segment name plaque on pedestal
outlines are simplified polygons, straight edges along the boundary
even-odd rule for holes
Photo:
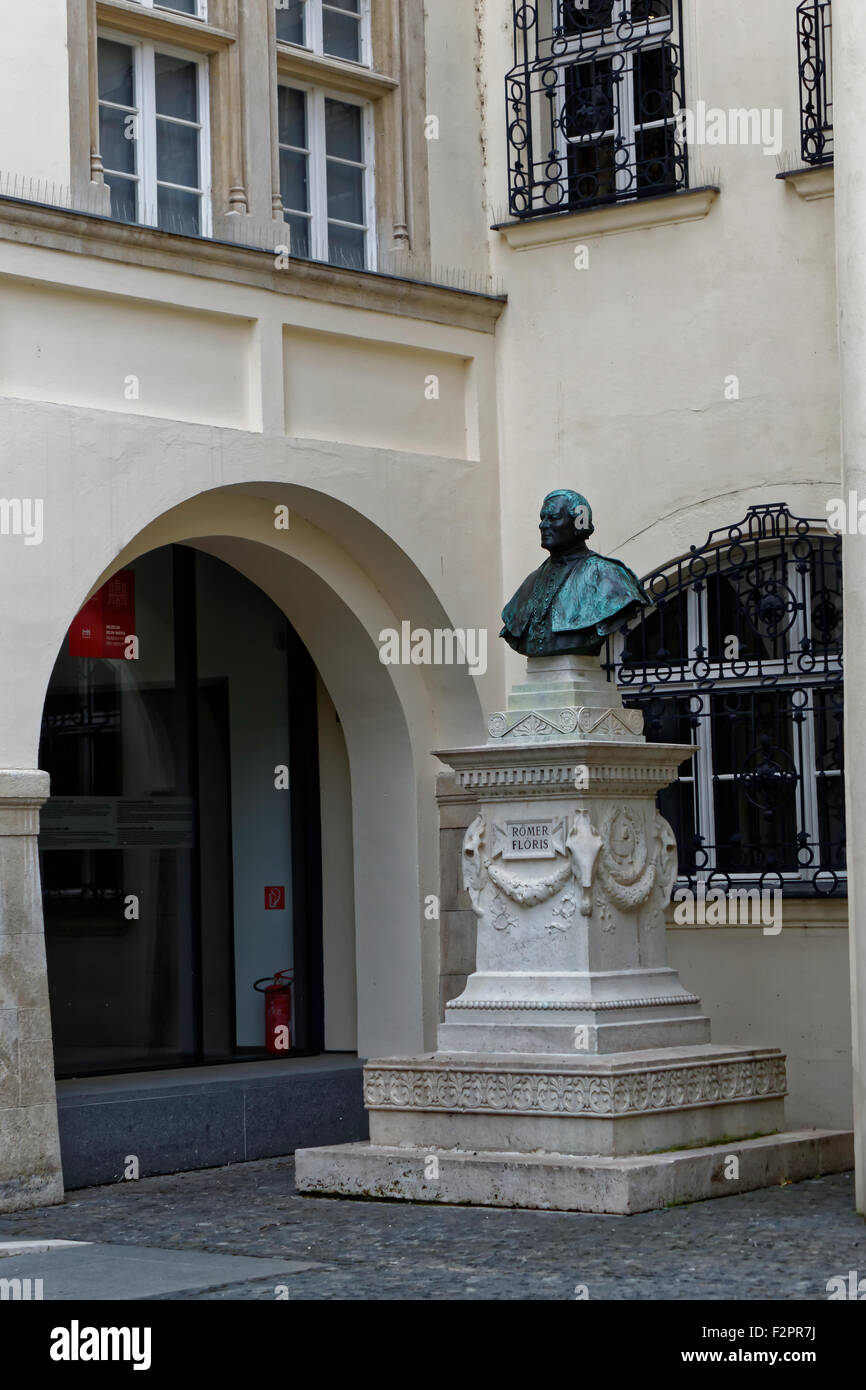
[[[507,860],[530,859],[553,859],[557,852],[556,838],[562,841],[562,821],[544,820],[532,820],[530,821],[510,821],[505,824],[504,842],[502,850],[502,858]]]

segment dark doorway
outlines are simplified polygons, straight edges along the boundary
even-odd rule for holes
[[[75,619],[51,676],[44,713],[39,765],[51,774],[51,797],[43,811],[40,849],[56,1069],[64,1077],[265,1057],[264,1001],[253,981],[287,968],[294,971],[292,1052],[317,1052],[323,1047],[320,828],[314,663],[283,614],[259,589],[221,561],[182,545],[151,551],[114,577]]]

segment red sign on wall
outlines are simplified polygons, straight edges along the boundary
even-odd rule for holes
[[[69,629],[69,655],[75,657],[121,658],[125,656],[126,638],[135,634],[135,576],[133,570],[120,570],[81,609]]]
[[[266,886],[264,891],[265,895],[265,910],[285,910],[285,886]]]

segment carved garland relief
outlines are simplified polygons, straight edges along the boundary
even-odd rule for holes
[[[541,821],[546,837],[524,843],[544,846],[539,852],[519,855],[537,864],[543,859],[553,860],[550,871],[534,875],[509,864],[508,859],[518,857],[518,850],[508,857],[506,849],[515,824],[492,823],[493,835],[483,812],[474,819],[464,835],[462,862],[463,883],[476,916],[483,917],[488,913],[496,930],[506,930],[517,924],[519,910],[539,905],[561,896],[551,913],[550,930],[565,931],[574,919],[577,905],[582,916],[590,917],[596,907],[605,930],[613,930],[611,907],[627,913],[639,909],[655,895],[659,908],[669,899],[677,873],[677,849],[672,829],[657,811],[653,811],[652,834],[649,840],[642,817],[627,805],[610,808],[598,831],[587,809],[575,810],[564,838],[562,820]]]

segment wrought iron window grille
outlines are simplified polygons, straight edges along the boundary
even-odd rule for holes
[[[699,880],[724,891],[745,886],[797,895],[839,896],[846,891],[843,751],[842,539],[828,532],[824,520],[797,518],[782,503],[753,506],[740,524],[711,532],[704,544],[643,580],[656,602],[628,631],[608,640],[604,667],[620,688],[626,705],[644,710],[648,740],[701,745],[675,785],[660,796],[659,808],[676,829],[681,879],[695,889]]]
[[[814,166],[832,163],[834,146],[832,72],[832,13],[831,0],[801,0],[797,7],[797,25],[801,126],[801,154],[804,164]]]
[[[660,195],[688,187],[688,152],[679,115],[685,105],[682,54],[682,0],[514,0],[514,65],[506,78],[509,160],[509,209],[512,216],[523,218]]]

